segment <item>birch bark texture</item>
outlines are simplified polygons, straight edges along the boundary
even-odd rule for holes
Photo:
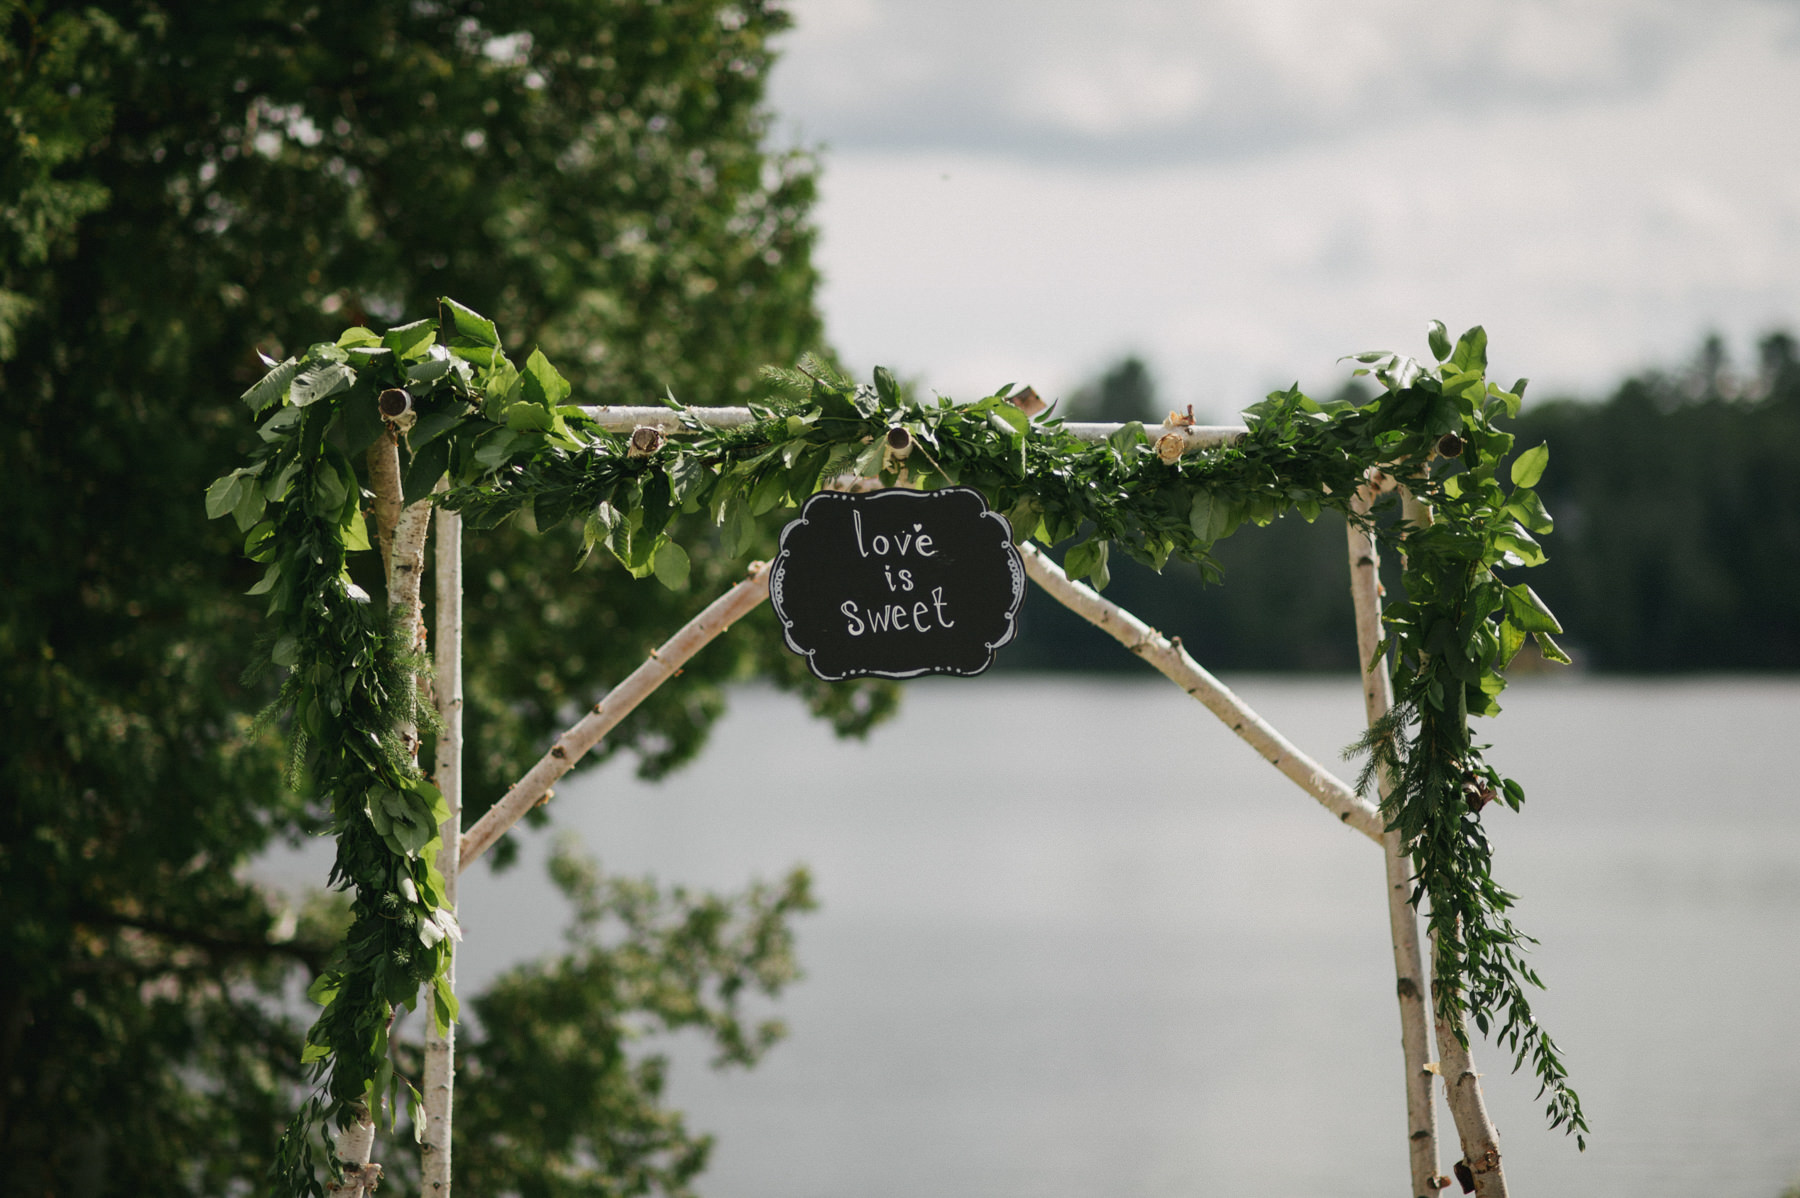
[[[1407,1119],[1409,1167],[1413,1198],[1430,1198],[1447,1182],[1438,1173],[1439,1147],[1432,1072],[1428,1069],[1431,1041],[1428,1025],[1430,1002],[1420,944],[1417,913],[1410,901],[1412,868],[1398,832],[1384,829],[1381,839],[1386,870],[1387,901],[1402,1035]],[[1392,682],[1385,662],[1376,658],[1381,636],[1381,590],[1379,549],[1367,530],[1354,519],[1345,521],[1360,672],[1367,720],[1372,726],[1392,708]],[[1352,500],[1352,514],[1365,518],[1375,502],[1371,487],[1364,486]],[[1383,800],[1391,793],[1393,781],[1383,768],[1379,783]]]
[[[440,726],[435,755],[435,780],[449,811],[440,829],[441,846],[436,864],[444,879],[446,904],[453,915],[457,907],[462,789],[463,713],[462,635],[463,631],[462,530],[460,514],[438,507],[435,517],[437,535],[434,560],[434,693]],[[439,1034],[434,1020],[427,1020],[423,1084],[426,1125],[422,1167],[423,1193],[430,1198],[448,1198],[452,1187],[452,1140],[455,1064],[455,1023]],[[455,982],[455,942],[445,976],[453,991]]]
[[[648,657],[647,661],[601,699],[583,718],[559,735],[540,760],[462,837],[459,868],[467,868],[531,808],[549,797],[553,785],[642,701],[676,673],[697,652],[769,596],[769,563],[753,562],[746,578],[713,602]]]
[[[1288,740],[1193,659],[1177,641],[1171,640],[1085,585],[1071,579],[1036,547],[1028,543],[1018,546],[1027,573],[1053,598],[1103,630],[1199,701],[1256,751],[1347,825],[1380,844],[1383,824],[1378,809]]]

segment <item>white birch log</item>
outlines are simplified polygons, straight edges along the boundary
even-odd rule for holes
[[[641,427],[655,428],[665,432],[679,432],[684,426],[684,417],[711,428],[734,428],[753,423],[755,418],[748,408],[736,407],[690,407],[678,410],[662,406],[587,406],[582,408],[584,414],[608,431],[631,432]],[[1245,435],[1248,429],[1242,425],[1209,426],[1181,424],[1145,425],[1145,433],[1153,444],[1171,436],[1176,437],[1184,452],[1232,443]],[[1062,428],[1080,440],[1094,442],[1103,440],[1123,428],[1123,424],[1077,422],[1064,424]]]
[[[379,539],[388,586],[389,611],[402,644],[414,649],[423,642],[423,626],[420,594],[425,540],[428,532],[431,506],[427,500],[405,507],[398,461],[398,434],[390,422],[370,450],[367,458]],[[375,1126],[369,1111],[360,1108],[358,1121],[338,1136],[335,1149],[345,1172],[345,1184],[332,1192],[340,1198],[361,1198],[373,1191],[382,1173],[380,1164],[371,1163]],[[419,744],[416,720],[403,720],[397,731],[416,761]],[[419,680],[414,678],[413,702],[417,704]]]
[[[1377,808],[1291,743],[1199,664],[1182,647],[1083,584],[1072,580],[1037,548],[1029,543],[1019,546],[1027,573],[1051,596],[1104,631],[1184,689],[1278,769],[1349,826],[1380,844],[1383,823]]]
[[[1409,1166],[1413,1198],[1431,1198],[1440,1187],[1438,1138],[1431,1072],[1428,1068],[1431,1039],[1428,1030],[1429,997],[1421,954],[1417,914],[1409,900],[1412,887],[1412,867],[1397,830],[1382,832],[1391,938],[1397,982],[1396,990],[1401,1020],[1407,1118]],[[1379,551],[1372,537],[1352,520],[1346,523],[1358,651],[1366,717],[1371,725],[1386,715],[1392,705],[1392,683],[1384,662],[1376,661],[1376,649],[1382,639]],[[1362,516],[1372,507],[1372,497],[1365,487],[1352,500],[1353,511]],[[1379,777],[1383,798],[1391,792],[1393,781],[1384,768]]]
[[[582,719],[559,735],[544,756],[461,838],[460,868],[466,869],[532,807],[547,797],[554,784],[645,698],[676,673],[698,651],[769,596],[769,564],[752,563],[747,578],[722,595],[649,656],[648,660],[604,697]]]
[[[373,511],[384,574],[387,578],[392,558],[392,539],[402,505],[402,488],[398,452],[398,437],[391,425],[384,425],[383,430],[367,453],[366,461],[373,495]]]
[[[1433,1020],[1447,1102],[1463,1153],[1461,1165],[1469,1171],[1477,1198],[1506,1198],[1507,1186],[1502,1169],[1496,1131],[1487,1112],[1478,1072],[1473,1065],[1465,1020],[1451,1022],[1438,1017],[1434,1008]],[[1402,518],[1415,528],[1424,528],[1433,522],[1432,510],[1407,488],[1401,486]],[[1431,941],[1435,955],[1436,938]]]
[[[1463,1155],[1460,1165],[1468,1171],[1477,1198],[1506,1198],[1508,1190],[1502,1167],[1497,1134],[1487,1111],[1479,1079],[1468,1048],[1466,1020],[1451,1021],[1438,1017],[1435,1021],[1441,1073],[1445,1084],[1446,1100],[1457,1128]]]
[[[334,1150],[344,1175],[342,1183],[328,1187],[327,1192],[335,1198],[359,1198],[373,1193],[382,1175],[382,1166],[370,1163],[375,1133],[375,1125],[368,1109],[360,1103],[355,1108],[356,1119],[349,1126],[340,1130],[335,1141]]]
[[[449,811],[439,833],[442,841],[436,864],[444,879],[447,909],[454,915],[457,905],[462,783],[463,715],[462,637],[463,619],[461,520],[459,514],[439,507],[436,512],[434,690],[440,725],[435,757],[435,780]],[[423,1084],[426,1125],[423,1161],[423,1193],[430,1198],[447,1198],[451,1192],[452,1136],[455,1064],[455,1024],[439,1035],[434,1020],[427,1020]],[[455,982],[455,943],[450,940],[451,959],[445,972],[452,990]]]

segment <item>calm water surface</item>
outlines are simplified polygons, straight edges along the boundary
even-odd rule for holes
[[[621,762],[561,791],[556,816],[611,870],[724,889],[807,863],[824,907],[799,925],[806,979],[778,1004],[792,1035],[753,1072],[712,1073],[694,1044],[677,1044],[672,1099],[720,1140],[702,1191],[717,1198],[1064,1198],[1196,1195],[1401,1195],[1406,1189],[1401,1062],[1378,850],[1341,826],[1173,687],[1161,681],[998,678],[912,685],[901,717],[864,743],[839,743],[780,695],[743,691],[701,761],[658,787],[639,784]],[[1518,922],[1542,940],[1540,1017],[1563,1045],[1595,1130],[1587,1153],[1544,1127],[1533,1089],[1490,1045],[1475,1049],[1517,1195],[1774,1197],[1800,1175],[1800,801],[1790,754],[1800,728],[1800,681],[1526,682],[1509,691],[1506,715],[1489,724],[1493,758],[1527,786],[1526,812],[1490,816],[1500,881],[1523,896]],[[505,966],[556,948],[564,911],[539,869],[550,838],[532,836],[522,869],[465,881],[462,979],[475,985]],[[1239,693],[1328,765],[1359,730],[1355,681],[1236,678]],[[1443,1167],[1459,1155],[1445,1114]]]

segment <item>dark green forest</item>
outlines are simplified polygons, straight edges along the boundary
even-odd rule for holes
[[[554,359],[584,400],[740,403],[756,394],[758,368],[822,348],[811,218],[819,164],[769,147],[763,95],[784,13],[764,0],[623,0],[605,5],[487,0],[365,0],[357,5],[0,1],[0,1193],[25,1196],[200,1195],[254,1190],[303,1088],[297,995],[328,958],[344,924],[342,903],[273,894],[246,877],[244,862],[325,829],[320,797],[292,789],[284,730],[258,720],[280,681],[255,675],[261,608],[238,538],[202,510],[205,485],[243,460],[256,434],[239,397],[262,363],[361,321],[378,328],[431,313],[437,296],[453,294]],[[1533,583],[1560,616],[1580,663],[1603,671],[1800,669],[1800,370],[1792,338],[1771,334],[1754,362],[1733,370],[1718,347],[1585,402],[1527,400],[1519,444],[1553,446],[1541,492],[1559,523]],[[789,926],[812,902],[804,874],[733,896],[683,895],[603,875],[576,854],[559,857],[555,876],[572,903],[572,950],[465,1000],[506,1039],[464,1035],[458,1175],[476,1193],[686,1195],[711,1143],[668,1105],[655,1046],[626,1048],[628,1026],[701,1028],[731,1064],[750,1065],[775,1036],[752,1025],[796,972]],[[604,692],[741,568],[698,551],[688,593],[633,581],[603,553],[573,574],[578,537],[513,526],[471,540],[469,552],[469,821],[539,752],[567,712]],[[1220,669],[1352,669],[1342,527],[1325,518],[1248,529],[1219,547],[1225,585],[1118,564],[1110,592]],[[766,613],[698,658],[594,755],[628,752],[653,776],[698,753],[736,680],[769,678],[851,735],[893,709],[894,687],[819,685],[779,644]],[[1130,668],[1128,656],[1048,603],[1031,600],[1005,668]],[[1101,419],[1161,416],[1148,368],[1126,361],[1066,406]],[[404,1193],[409,1153],[389,1139],[379,1155]]]
[[[1565,626],[1564,644],[1580,668],[1614,672],[1789,671],[1800,669],[1800,353],[1791,334],[1777,331],[1760,338],[1751,361],[1735,369],[1718,337],[1706,338],[1687,363],[1648,370],[1623,381],[1607,397],[1528,398],[1514,429],[1521,449],[1548,442],[1552,462],[1538,489],[1557,525],[1546,541],[1549,562],[1532,570],[1530,581]],[[1355,669],[1342,521],[1327,514],[1310,526],[1291,515],[1264,528],[1248,528],[1216,547],[1225,582],[1205,586],[1196,570],[1173,563],[1159,579],[1146,567],[1122,559],[1107,595],[1183,641],[1210,669],[1346,671]],[[1000,659],[1004,669],[1131,669],[1138,665],[1110,639],[1056,604],[1027,602],[1020,641]],[[1088,419],[1160,419],[1166,409],[1143,362],[1129,357],[1071,397],[1064,410]]]

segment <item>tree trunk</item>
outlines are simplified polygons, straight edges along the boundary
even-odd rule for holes
[[[1049,595],[1109,634],[1197,699],[1256,751],[1349,826],[1380,844],[1383,822],[1376,808],[1285,738],[1186,653],[1178,641],[1169,639],[1083,584],[1070,580],[1060,568],[1030,543],[1018,547],[1027,572]]]
[[[1402,1030],[1410,1175],[1413,1198],[1430,1198],[1441,1188],[1436,1113],[1429,1062],[1430,1038],[1427,1028],[1429,997],[1421,954],[1417,914],[1410,902],[1412,867],[1398,833],[1389,829],[1382,834],[1390,926]],[[1353,521],[1346,522],[1359,659],[1366,717],[1371,726],[1392,707],[1392,682],[1384,661],[1376,661],[1376,650],[1381,640],[1381,591],[1378,549],[1373,539]],[[1373,498],[1365,487],[1351,503],[1357,514],[1367,514]],[[1380,782],[1383,799],[1391,792],[1393,781],[1383,769]]]
[[[435,554],[435,696],[441,728],[436,748],[435,780],[449,810],[440,832],[442,843],[436,865],[443,876],[448,910],[456,911],[460,848],[463,729],[462,628],[463,616],[461,523],[459,514],[439,507],[436,513],[437,539]],[[449,1198],[451,1185],[455,1025],[438,1034],[435,1020],[427,1020],[423,1086],[426,1123],[423,1163],[423,1191],[427,1198]],[[453,989],[455,975],[454,945],[445,977]]]
[[[767,598],[769,593],[769,564],[758,562],[751,564],[748,577],[712,603],[657,650],[652,651],[648,660],[602,699],[582,719],[558,736],[544,756],[462,837],[460,867],[467,868],[532,807],[549,796],[552,786],[646,697],[675,674],[700,649]]]

